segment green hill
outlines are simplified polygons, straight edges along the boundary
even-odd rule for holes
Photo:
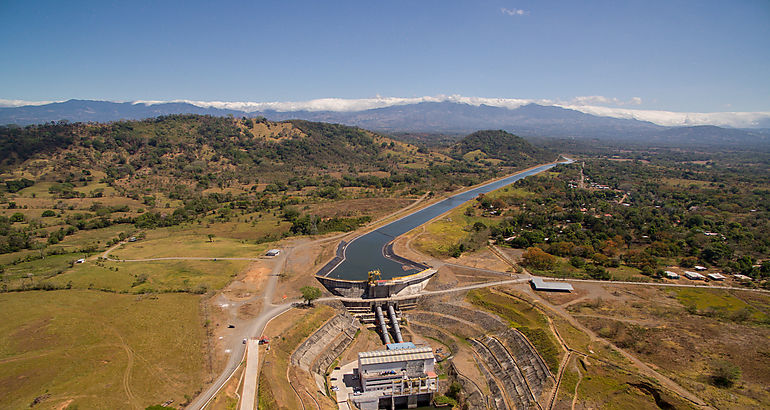
[[[502,161],[502,165],[517,167],[555,160],[555,153],[534,146],[522,138],[502,130],[483,130],[472,133],[455,144],[452,148],[452,153],[457,156],[461,156],[468,159],[468,154],[474,158],[489,158]]]

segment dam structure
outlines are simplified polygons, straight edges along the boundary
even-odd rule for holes
[[[352,298],[384,298],[419,293],[436,271],[429,266],[395,255],[392,248],[392,243],[395,238],[449,211],[478,196],[506,186],[526,177],[546,171],[561,163],[568,163],[573,161],[568,159],[566,161],[551,163],[539,166],[496,180],[449,197],[355,238],[349,242],[342,241],[338,246],[335,257],[316,273],[316,277],[332,294]],[[370,274],[374,271],[378,271],[377,277],[373,279]]]

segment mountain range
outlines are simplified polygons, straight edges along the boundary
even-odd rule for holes
[[[728,128],[707,125],[672,127],[639,120],[597,116],[570,109],[533,103],[512,108],[451,102],[424,102],[355,111],[262,111],[248,112],[239,110],[200,106],[182,102],[154,103],[122,103],[87,100],[70,100],[50,104],[0,108],[0,124],[24,125],[63,120],[74,122],[106,122],[124,119],[142,119],[172,114],[196,114],[218,116],[254,117],[261,116],[274,121],[297,119],[345,124],[382,132],[405,132],[462,135],[481,129],[500,129],[523,136],[573,138],[592,138],[663,145],[681,145],[700,144],[732,146],[737,145],[770,146],[770,123],[761,125],[769,128],[748,129]]]

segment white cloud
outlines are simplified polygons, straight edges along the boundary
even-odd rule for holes
[[[647,110],[611,107],[583,105],[554,104],[563,108],[571,109],[593,115],[646,121],[665,126],[679,126],[712,125],[741,128],[759,127],[760,121],[770,119],[770,112],[716,112],[708,113],[686,112],[676,112],[657,110]]]
[[[515,9],[501,8],[501,13],[510,16],[520,16],[530,14],[526,11],[521,9]]]
[[[571,105],[614,105],[618,106],[633,105],[639,105],[642,103],[642,99],[638,97],[634,97],[627,101],[622,100],[614,97],[596,96],[579,96],[573,98],[567,103]]]
[[[32,101],[13,99],[0,99],[0,107],[16,107],[34,105],[42,105],[49,104],[57,102],[63,102],[61,101]]]

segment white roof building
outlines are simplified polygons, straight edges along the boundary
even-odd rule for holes
[[[546,282],[541,278],[537,277],[533,277],[530,281],[532,285],[535,290],[544,291],[557,291],[570,292],[573,290],[573,286],[571,284],[564,282]]]
[[[675,272],[666,270],[665,273],[666,277],[672,279],[677,279],[681,276]]]
[[[721,281],[725,279],[726,277],[723,275],[719,273],[711,273],[707,274],[708,277],[709,278],[716,281]]]
[[[705,278],[704,276],[699,273],[691,271],[685,271],[685,277],[686,277],[691,280],[704,280]]]
[[[266,256],[277,256],[280,254],[280,250],[278,249],[269,249],[271,250],[267,251]]]

